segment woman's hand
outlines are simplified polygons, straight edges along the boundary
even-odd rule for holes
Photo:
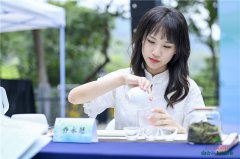
[[[152,125],[160,127],[171,128],[169,129],[173,128],[177,128],[178,129],[178,133],[186,133],[186,132],[185,128],[184,128],[175,121],[167,112],[160,108],[155,108],[152,110],[153,114],[149,116],[149,121]]]
[[[129,75],[124,76],[124,83],[131,86],[135,87],[137,86],[141,88],[142,90],[147,91],[149,95],[149,99],[152,100],[152,95],[151,84],[149,80],[148,80],[144,77],[142,77],[134,75],[129,74]]]

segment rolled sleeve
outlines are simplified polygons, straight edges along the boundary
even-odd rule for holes
[[[89,102],[85,103],[84,102],[83,108],[84,106],[84,111],[88,116],[92,118],[96,118],[98,114],[102,113],[104,110],[110,107],[113,107],[114,105],[114,94],[115,90],[112,90],[100,96]],[[117,71],[108,74],[102,77],[98,78],[98,80],[105,79],[103,78],[108,78],[109,76],[113,76]]]
[[[89,102],[84,104],[83,107],[84,107],[84,111],[88,116],[92,118],[96,118],[98,114],[102,113],[105,109],[112,107],[117,107],[116,104],[120,102],[117,102],[118,99],[119,101],[119,97],[116,96],[117,93],[118,95],[120,90],[121,93],[119,94],[124,94],[125,93],[121,91],[123,90],[118,88],[120,87],[117,88],[112,90],[100,96]],[[102,77],[98,78],[98,80],[106,79],[113,76],[121,74],[129,74],[129,68],[125,69],[123,69],[117,70],[106,75]]]
[[[106,109],[110,107],[113,107],[114,106],[113,91],[110,91],[104,94],[105,95],[100,96],[93,100],[89,102],[84,104],[83,107],[84,107],[84,111],[88,116],[92,118],[96,118],[97,115],[101,113]]]

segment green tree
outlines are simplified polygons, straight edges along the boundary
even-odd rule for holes
[[[76,2],[68,2],[63,4],[56,4],[64,8],[65,8],[67,16],[66,29],[66,73],[67,71],[66,77],[67,83],[85,83],[85,82],[93,79],[98,74],[92,74],[100,66],[109,61],[107,56],[107,52],[108,44],[105,43],[109,41],[110,35],[106,35],[106,28],[108,32],[114,27],[113,23],[114,19],[107,14],[98,12],[99,11],[77,6]],[[49,54],[54,54],[51,56],[49,56],[47,63],[48,71],[50,82],[54,85],[58,84],[59,74],[57,70],[59,69],[58,60],[59,62],[58,51],[58,35],[57,31],[50,30],[46,30],[45,33],[45,43],[46,49]]]
[[[206,105],[212,106],[216,106],[218,103],[216,96],[215,98],[216,91],[215,93],[216,88],[214,87],[216,87],[215,83],[211,80],[209,80],[212,76],[212,72],[210,71],[212,66],[212,60],[211,58],[207,58],[205,59],[206,63],[206,67],[201,71],[201,74],[195,76],[194,79],[198,84],[200,87],[201,85],[203,90],[203,94],[204,100]],[[217,72],[218,75],[219,72]],[[218,71],[218,67],[217,70]]]
[[[34,79],[32,78],[36,76],[36,71],[34,71],[36,68],[35,62],[35,58],[31,58],[35,56],[33,49],[33,41],[32,41],[28,39],[32,39],[31,36],[31,32],[29,31],[20,31],[22,32],[18,32],[2,33],[0,35],[0,56],[1,54],[0,63],[0,78],[19,78]],[[18,71],[17,72],[13,74],[9,74],[8,69],[4,68],[9,68],[13,69]]]
[[[212,89],[213,89],[212,93],[214,93],[210,96],[212,96],[216,99],[214,103],[214,105],[218,105],[219,99],[219,83],[218,62],[218,55],[219,39],[214,39],[214,34],[213,36],[214,30],[217,26],[218,28],[217,0],[207,0],[199,1],[201,0],[197,0],[193,1],[177,1],[178,4],[176,8],[180,10],[185,14],[189,24],[190,31],[198,36],[200,41],[207,45],[211,51],[211,59],[207,59],[207,70],[203,70],[202,72],[202,76],[204,76],[206,81],[211,81]],[[209,89],[209,84],[204,85],[200,85],[204,88],[203,93],[204,97],[209,95],[209,91],[205,92],[204,91]],[[207,25],[203,27],[202,28],[199,24],[199,20],[203,20],[201,21]],[[202,13],[205,8],[205,10],[206,16],[204,17]],[[197,17],[202,17],[201,19],[195,18]],[[200,75],[199,77],[195,77],[194,79],[201,77]],[[209,82],[202,83],[201,81],[201,84],[204,84]],[[207,74],[205,73],[208,72]]]
[[[99,12],[99,11],[78,6],[76,2],[68,2],[63,4],[55,3],[54,4],[65,8],[66,14],[66,80],[67,83],[83,83],[90,75],[93,78],[92,74],[99,65],[103,64],[106,59],[103,55],[107,52],[108,45],[106,45],[106,28],[109,32],[114,26],[114,18],[108,14]],[[14,78],[25,78],[32,79],[36,87],[38,79],[36,70],[37,70],[35,54],[31,31],[23,31],[25,32],[3,33],[1,35],[1,52],[0,66],[12,65],[11,64],[12,59],[17,59],[15,63],[18,70],[18,77],[11,77]],[[50,85],[55,86],[59,84],[59,33],[58,29],[47,29],[41,30],[41,34],[45,53],[45,63],[47,67]],[[108,39],[110,39],[110,33]]]

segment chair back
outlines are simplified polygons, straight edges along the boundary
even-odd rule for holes
[[[115,130],[115,119],[112,119],[107,125],[105,129],[106,130]]]
[[[0,79],[1,88],[2,87],[4,87],[8,96],[9,105],[10,105],[9,109],[6,113],[5,115],[10,117],[14,114],[34,113],[36,113],[35,102],[34,96],[32,83],[30,80],[16,79]]]
[[[15,114],[11,116],[11,119],[16,120],[21,120],[35,123],[43,125],[45,128],[45,132],[47,132],[49,126],[47,120],[46,116],[43,114]]]

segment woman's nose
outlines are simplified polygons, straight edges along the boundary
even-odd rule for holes
[[[157,57],[161,56],[161,50],[162,50],[160,46],[157,46],[153,48],[152,52],[153,56]]]

